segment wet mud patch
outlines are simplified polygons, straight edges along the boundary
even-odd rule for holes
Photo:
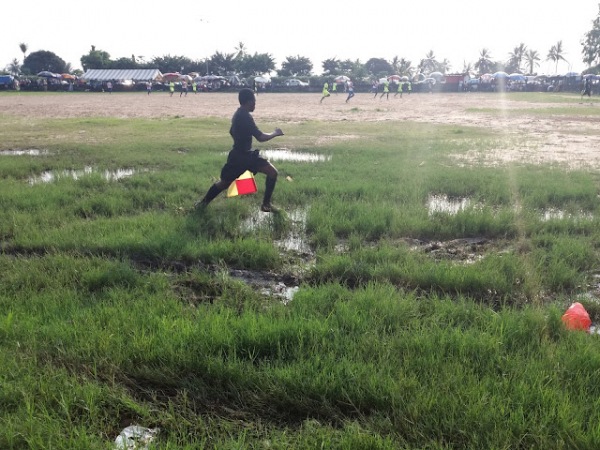
[[[191,272],[192,266],[182,270],[178,270],[173,285],[173,289],[181,301],[193,307],[203,304],[211,304],[219,299],[225,290],[231,290],[231,281],[241,283],[260,295],[271,299],[275,299],[285,304],[291,301],[298,290],[301,280],[299,276],[289,273],[280,273],[269,271],[264,271],[229,268],[225,269],[221,266],[214,266],[208,267],[200,265],[194,268],[199,269],[207,276],[199,276]]]
[[[540,128],[534,131],[528,130],[520,130],[527,133],[530,138],[529,142],[516,142],[511,145],[484,150],[470,150],[463,153],[450,154],[450,157],[456,161],[459,167],[469,167],[478,166],[496,168],[515,164],[520,166],[537,165],[545,165],[562,167],[571,170],[594,170],[600,168],[600,155],[597,151],[600,141],[597,131],[589,129],[582,134],[582,130],[570,130],[561,133],[540,124]]]
[[[291,275],[281,275],[267,272],[263,272],[235,269],[229,270],[229,275],[232,279],[240,281],[249,286],[264,296],[277,298],[285,304],[291,301],[296,293],[299,289],[299,279]]]
[[[248,286],[263,296],[277,299],[285,304],[291,301],[298,290],[304,276],[314,263],[315,253],[311,248],[306,237],[306,224],[308,209],[300,208],[289,212],[265,213],[257,210],[241,223],[240,227],[242,232],[254,235],[263,232],[267,235],[274,236],[273,242],[287,261],[286,269],[278,272],[230,268],[226,269],[227,276]],[[221,268],[207,269],[215,276],[224,270]],[[210,296],[198,299],[198,301],[212,301]]]
[[[437,261],[450,261],[466,265],[475,263],[484,259],[486,255],[492,252],[501,252],[507,250],[501,248],[501,244],[482,237],[473,237],[471,238],[462,238],[445,241],[426,241],[415,239],[404,239],[404,242],[414,251],[422,252]]]
[[[203,304],[208,303],[212,304],[221,294],[221,290],[214,284],[203,282],[199,280],[191,278],[183,278],[174,283],[174,290],[181,301],[186,303],[193,307]]]

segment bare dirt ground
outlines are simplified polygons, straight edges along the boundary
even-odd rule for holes
[[[295,123],[315,120],[330,122],[406,121],[492,128],[502,134],[498,150],[484,153],[475,152],[455,156],[460,163],[469,164],[498,165],[508,163],[554,163],[569,169],[600,169],[600,116],[580,114],[579,109],[600,107],[600,101],[585,99],[579,101],[576,94],[551,94],[556,96],[571,95],[577,98],[575,102],[540,103],[514,100],[509,93],[464,93],[404,94],[402,98],[390,95],[389,101],[366,93],[359,93],[347,104],[345,94],[334,94],[319,104],[320,94],[261,94],[257,97],[257,107],[254,115],[258,123],[272,122],[284,127],[285,123]],[[191,118],[209,116],[230,118],[237,105],[237,95],[233,93],[201,93],[180,98],[178,92],[172,97],[163,92],[154,92],[149,96],[144,92],[134,93],[55,93],[44,95],[0,95],[0,111],[14,116],[34,118],[39,117],[74,118],[89,117],[148,118],[181,117]],[[535,114],[532,110],[560,108],[560,114]],[[321,142],[336,136],[321,136]],[[520,110],[519,114],[513,114],[514,110]]]

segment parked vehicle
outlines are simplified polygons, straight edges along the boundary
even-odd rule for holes
[[[0,88],[5,89],[12,89],[14,86],[15,78],[11,75],[0,75]]]
[[[466,90],[469,91],[476,91],[480,90],[480,86],[481,82],[478,78],[470,78],[466,83]]]
[[[308,87],[309,85],[309,83],[303,81],[298,79],[289,79],[285,81],[285,86],[292,87]]]

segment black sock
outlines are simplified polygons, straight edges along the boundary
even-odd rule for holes
[[[265,191],[263,200],[263,204],[270,204],[271,200],[271,197],[273,193],[277,179],[276,177],[267,177],[266,180],[265,187]]]
[[[209,189],[205,196],[202,200],[202,203],[207,204],[211,202],[215,197],[217,197],[222,190],[215,184],[213,184]]]

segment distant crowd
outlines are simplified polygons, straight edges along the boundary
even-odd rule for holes
[[[144,80],[137,81],[129,80],[85,80],[74,77],[70,80],[41,77],[25,77],[17,78],[10,75],[0,75],[0,90],[51,91],[117,92],[122,91],[163,92],[193,92],[236,91],[243,87],[253,88],[257,93],[266,92],[322,92],[323,83],[328,83],[333,93],[338,89],[344,92],[348,91],[348,80],[338,82],[332,77],[320,77],[320,84],[306,83],[299,85],[291,85],[284,80],[274,79],[264,83],[253,83],[249,85],[242,80],[238,83],[232,83],[223,80],[195,82]],[[377,80],[360,80],[351,82],[353,93],[366,93],[383,92],[386,84],[391,92],[467,92],[526,91],[549,92],[586,92],[590,95],[600,94],[600,75],[591,75],[567,77],[563,76],[523,76],[519,79],[499,78],[484,76],[473,78],[462,75],[446,75],[439,78],[428,78],[417,81],[399,81],[391,77]]]

